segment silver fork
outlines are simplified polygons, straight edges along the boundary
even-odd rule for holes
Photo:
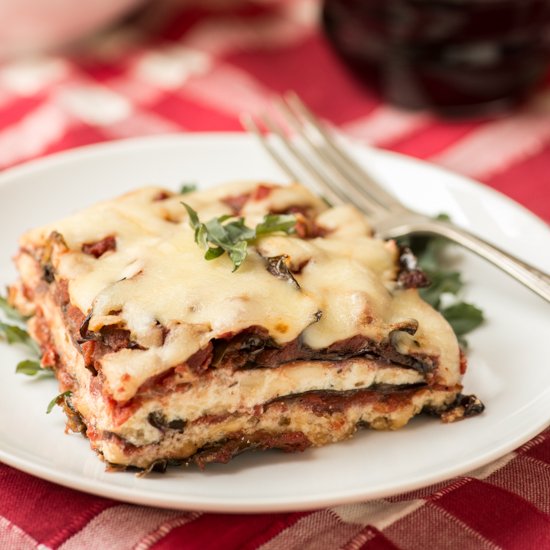
[[[451,223],[434,219],[405,207],[397,198],[379,185],[346,151],[294,93],[287,93],[276,104],[285,121],[283,125],[267,114],[257,117],[258,124],[251,115],[244,115],[241,120],[245,129],[256,136],[269,154],[294,181],[303,181],[292,166],[298,166],[311,177],[332,202],[351,202],[367,214],[378,236],[382,238],[394,238],[410,234],[426,234],[443,236],[459,244],[490,262],[550,303],[550,276],[538,269],[464,229]],[[283,155],[269,138],[268,133],[276,135],[284,151]],[[290,137],[289,128],[295,135]]]

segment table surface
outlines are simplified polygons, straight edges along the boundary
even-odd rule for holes
[[[318,3],[314,0],[282,0],[270,2],[209,2],[215,7],[183,7],[168,3],[163,10],[148,11],[67,51],[0,64],[0,169],[63,150],[92,143],[135,136],[179,132],[240,130],[239,113],[261,111],[277,94],[294,89],[317,113],[357,140],[417,157],[482,181],[519,202],[544,219],[550,220],[550,77],[527,104],[512,115],[491,120],[445,121],[425,112],[405,112],[385,104],[351,77],[330,49],[318,26]],[[126,504],[63,488],[0,464],[0,548],[164,548],[285,549],[488,548],[550,548],[550,431],[545,431],[521,448],[473,474],[397,497],[308,512],[249,515],[234,515],[171,511]]]

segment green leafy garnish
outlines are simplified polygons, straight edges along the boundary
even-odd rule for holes
[[[0,310],[3,311],[7,318],[15,321],[24,322],[25,318],[14,308],[10,306],[7,300],[4,296],[0,296]]]
[[[28,333],[23,329],[18,326],[14,325],[7,324],[0,321],[0,332],[9,344],[14,344],[18,343],[27,344],[30,337]]]
[[[458,302],[441,310],[441,312],[450,324],[461,343],[465,343],[464,335],[472,331],[482,324],[484,319],[482,311],[472,304],[465,302]]]
[[[187,204],[182,202],[188,213],[190,226],[195,231],[195,241],[200,247],[207,249],[204,256],[206,260],[212,260],[219,257],[226,252],[233,263],[233,271],[237,270],[244,261],[248,252],[248,246],[257,238],[268,234],[281,232],[289,235],[295,231],[296,219],[294,215],[281,215],[269,214],[253,229],[245,225],[244,218],[228,215],[213,218],[205,223],[201,222],[196,211]]]
[[[179,193],[181,194],[185,194],[193,192],[197,190],[197,185],[194,183],[183,183],[180,188]]]
[[[275,232],[283,232],[287,234],[295,230],[296,219],[294,215],[283,215],[269,214],[264,216],[264,220],[256,226],[256,236],[259,236]]]
[[[8,344],[23,344],[32,351],[34,355],[40,356],[40,351],[38,346],[30,336],[27,331],[18,326],[5,323],[0,321],[0,335],[6,340]]]
[[[27,359],[22,361],[17,364],[16,369],[16,373],[20,374],[24,374],[28,376],[34,376],[38,375],[46,377],[54,377],[54,372],[50,369],[46,369],[42,368],[39,361]]]
[[[50,414],[53,409],[55,405],[61,405],[65,398],[70,396],[73,393],[69,390],[62,393],[61,393],[55,397],[49,402],[46,412],[48,414]]]
[[[446,249],[451,242],[441,237],[419,236],[409,236],[398,241],[400,245],[409,247],[417,257],[419,266],[432,282],[429,287],[418,290],[422,298],[440,312],[447,320],[453,329],[461,345],[467,348],[467,343],[464,336],[482,324],[484,320],[483,312],[473,304],[460,300],[459,295],[464,285],[461,275],[458,271],[444,268],[445,261],[444,254]],[[437,218],[449,222],[449,216],[441,213]]]

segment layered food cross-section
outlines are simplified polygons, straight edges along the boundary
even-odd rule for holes
[[[482,406],[475,398],[462,396],[461,380],[466,364],[452,330],[443,317],[420,298],[417,287],[426,281],[409,254],[391,241],[376,240],[366,218],[351,205],[330,206],[299,184],[284,186],[253,182],[233,184],[183,195],[158,188],[142,188],[23,235],[16,261],[21,279],[10,288],[9,301],[30,318],[28,330],[43,350],[42,366],[56,371],[70,428],[85,433],[94,449],[110,464],[148,469],[178,462],[225,462],[243,450],[276,448],[294,451],[350,438],[359,427],[396,430],[423,411],[451,420],[481,411]],[[293,214],[296,222],[290,235],[274,232],[249,241],[246,259],[236,272],[228,254],[207,261],[195,238],[183,200],[205,221],[224,215],[242,217],[247,227],[255,227],[268,214]]]

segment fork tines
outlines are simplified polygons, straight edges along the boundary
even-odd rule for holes
[[[304,104],[295,93],[290,92],[274,103],[277,110],[270,114],[265,113],[255,118],[249,115],[243,116],[241,121],[245,129],[257,136],[268,153],[293,181],[312,182],[332,202],[352,202],[371,216],[382,216],[391,209],[403,208],[394,197],[379,186],[346,150],[337,141]]]

